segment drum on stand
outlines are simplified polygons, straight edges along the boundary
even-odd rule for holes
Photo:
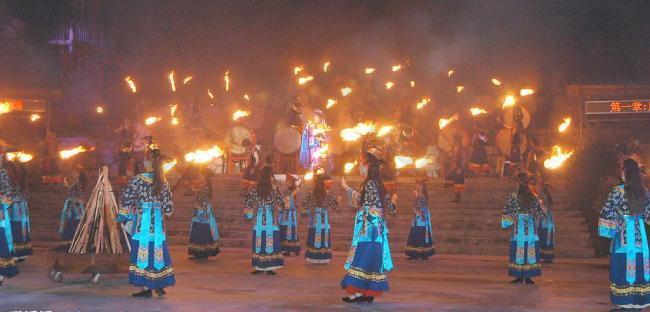
[[[298,153],[300,149],[302,141],[302,136],[297,128],[289,126],[283,126],[277,130],[274,136],[274,144],[275,150],[279,152],[278,157],[274,157],[276,161],[274,171],[280,173],[297,173],[298,169]]]
[[[247,139],[252,143],[255,144],[255,141],[253,133],[251,130],[243,126],[238,125],[231,128],[226,138],[226,142],[228,145],[230,153],[236,155],[244,155],[246,152],[246,148],[243,144],[243,141]]]
[[[515,129],[503,128],[497,132],[496,139],[496,144],[498,151],[502,154],[507,157],[511,157],[512,149],[512,140],[515,133]],[[520,150],[522,154],[527,150],[528,144],[528,137],[522,133],[521,136],[521,141]]]

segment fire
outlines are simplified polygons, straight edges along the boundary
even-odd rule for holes
[[[450,70],[447,72],[448,76],[449,77],[450,77],[455,73],[454,70]]]
[[[367,135],[368,133],[372,133],[376,131],[376,126],[371,122],[359,122],[354,128],[355,131],[362,135]]]
[[[250,98],[248,94],[244,94],[243,98],[245,99],[243,100],[250,101]]]
[[[322,158],[326,157],[329,153],[329,146],[328,144],[324,144],[324,145],[315,151],[314,152],[313,157],[316,158]]]
[[[439,128],[442,129],[444,128],[452,122],[458,119],[458,115],[456,114],[449,118],[441,118],[439,121]]]
[[[562,148],[556,145],[557,146],[553,146],[551,157],[545,160],[544,163],[544,167],[548,169],[556,169],[562,166],[563,163],[569,158],[573,155],[573,150],[569,152],[565,151],[562,150]]]
[[[237,111],[233,113],[232,120],[235,121],[241,118],[246,117],[251,115],[251,113],[250,111],[242,110],[237,110]]]
[[[174,71],[173,70],[169,73],[168,78],[170,82],[171,89],[174,93],[176,90],[175,79],[174,75]]]
[[[355,141],[366,135],[370,133],[374,133],[376,130],[376,126],[371,122],[359,122],[356,126],[352,128],[347,128],[340,131],[340,137],[345,141]]]
[[[133,94],[137,92],[137,89],[135,83],[130,76],[127,76],[125,79],[125,81],[131,90]]]
[[[179,119],[177,117],[173,117],[170,119],[170,123],[175,126],[179,124]]]
[[[388,126],[382,126],[378,131],[376,136],[378,137],[382,137],[393,131],[395,127],[391,125],[386,125]]]
[[[204,150],[198,149],[192,152],[185,154],[184,158],[186,162],[192,162],[197,164],[201,164],[206,163],[211,161],[215,158],[221,157],[224,153],[220,147],[215,145],[212,148]]]
[[[392,70],[393,72],[397,72],[397,71],[401,70],[402,66],[403,65],[397,64],[399,65],[394,65],[392,66]]]
[[[492,84],[494,84],[496,86],[500,86],[502,84],[501,81],[495,78],[492,78],[491,80]]]
[[[389,90],[395,85],[393,82],[390,81],[385,84],[386,85],[386,89]]]
[[[328,109],[332,107],[336,104],[337,104],[337,100],[333,99],[329,99],[327,100],[326,109]]]
[[[420,169],[433,162],[432,161],[430,158],[424,157],[423,158],[419,158],[415,160],[415,167],[418,169]]]
[[[101,114],[104,112],[104,108],[101,106],[97,106],[96,109],[96,113]]]
[[[304,67],[302,66],[297,66],[295,67],[294,68],[294,75],[297,75],[304,70]]]
[[[59,154],[62,159],[68,159],[80,153],[88,151],[85,147],[81,146],[78,146],[72,149],[59,151]]]
[[[346,96],[347,96],[351,93],[352,93],[353,90],[349,87],[345,87],[341,89],[340,88],[341,95],[345,97]]]
[[[368,75],[373,73],[375,70],[375,68],[374,68],[369,67],[365,68],[365,74],[369,74]]]
[[[302,85],[313,80],[315,78],[312,76],[306,76],[304,77],[299,77],[298,80],[298,84],[301,85]]]
[[[303,177],[303,178],[305,181],[309,181],[313,180],[314,174],[311,170],[310,172],[307,172]]]
[[[417,110],[421,110],[423,108],[429,103],[431,102],[431,99],[426,97],[421,100],[421,101],[416,104],[416,108]]]
[[[403,156],[395,156],[394,159],[395,167],[396,169],[400,169],[409,165],[413,164],[414,162],[412,158],[413,157]]]
[[[351,172],[354,167],[358,164],[358,161],[354,161],[356,162],[352,162],[346,163],[344,165],[344,173],[348,174],[349,173]]]
[[[413,89],[415,86],[415,81],[411,80],[413,81],[410,81],[410,85]]]
[[[526,96],[531,95],[535,93],[535,91],[534,89],[524,88],[526,89],[521,89],[520,92],[520,96]]]
[[[177,164],[178,163],[176,159],[172,159],[174,160],[166,162],[163,165],[163,171],[166,172],[167,172],[174,168]]]
[[[207,93],[210,98],[210,99],[214,99],[214,95],[212,93],[210,89],[209,90],[208,88]]]
[[[193,78],[194,77],[190,75],[190,76],[185,77],[183,81],[184,86],[185,85],[190,82]]]
[[[230,84],[231,82],[229,76],[229,71],[227,70],[224,75],[225,89],[226,93],[227,92],[230,90]]]
[[[330,66],[330,62],[328,61],[324,63],[322,68],[323,70],[323,72],[328,72],[329,66]]]
[[[515,96],[511,95],[507,95],[504,100],[502,107],[502,108],[506,109],[505,108],[514,106],[516,104],[516,100]]]
[[[566,117],[562,120],[564,121],[559,125],[558,130],[558,131],[562,133],[566,131],[570,125],[572,121],[572,118],[570,117]]]
[[[176,110],[177,112],[178,104],[172,104],[174,105],[170,105],[170,114],[171,116],[175,116]]]
[[[463,91],[465,87],[461,85],[460,85],[456,87],[457,93],[459,93]]]
[[[145,125],[149,126],[154,124],[163,119],[160,117],[152,116],[145,118]]]
[[[38,114],[31,114],[30,116],[30,120],[31,122],[35,122],[40,119],[41,119],[41,116]]]
[[[477,116],[483,114],[487,114],[487,111],[484,109],[476,107],[472,107],[471,109],[470,107],[470,112],[472,116]]]
[[[352,141],[356,141],[362,137],[362,135],[357,132],[352,128],[344,128],[346,129],[342,129],[340,133],[340,137],[345,141],[351,142]]]
[[[20,151],[16,151],[18,152],[10,152],[6,154],[7,160],[12,161],[13,161],[17,160],[18,162],[25,163],[30,161],[33,159],[33,155]]]

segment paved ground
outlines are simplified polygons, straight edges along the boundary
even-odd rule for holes
[[[259,311],[272,310],[295,311],[371,311],[606,311],[610,308],[608,290],[608,267],[605,259],[583,260],[560,260],[553,264],[546,266],[536,285],[512,285],[508,283],[506,258],[499,257],[453,256],[438,255],[428,261],[408,261],[400,255],[395,255],[396,270],[390,275],[391,291],[370,306],[344,304],[340,299],[344,294],[338,285],[343,273],[343,255],[335,255],[332,264],[323,266],[307,265],[301,256],[286,259],[285,268],[279,271],[277,276],[251,276],[249,252],[239,249],[227,249],[217,257],[203,263],[187,260],[184,249],[175,246],[172,250],[177,280],[176,286],[169,288],[167,298],[135,299],[128,296],[137,289],[129,285],[125,274],[105,276],[100,284],[94,286],[87,283],[89,275],[67,274],[62,284],[53,284],[46,277],[48,269],[42,248],[36,251],[36,255],[20,266],[21,275],[8,281],[0,288],[0,311],[180,311]]]

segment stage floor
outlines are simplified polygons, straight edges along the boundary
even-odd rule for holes
[[[210,311],[264,311],[268,310],[305,311],[371,310],[367,305],[351,305],[340,301],[344,293],[338,285],[343,273],[344,253],[336,254],[330,265],[307,265],[302,256],[285,258],[285,269],[279,270],[277,276],[250,276],[250,255],[247,250],[230,248],[205,263],[187,260],[186,249],[176,246],[171,248],[176,271],[177,285],[168,289],[166,298],[141,299],[129,297],[137,289],[129,285],[126,274],[105,276],[98,285],[89,285],[89,275],[66,274],[63,284],[54,284],[46,278],[48,270],[43,249],[37,249],[34,256],[20,265],[21,275],[6,281],[0,289],[0,311],[7,311]],[[394,255],[395,269],[389,278],[391,290],[372,304],[372,310],[383,311],[605,311],[611,308],[608,290],[608,267],[606,259],[565,259],[544,267],[542,277],[536,279],[537,285],[510,285],[506,257],[438,255],[427,261],[408,261],[400,255]]]

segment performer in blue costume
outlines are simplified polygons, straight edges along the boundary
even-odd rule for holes
[[[147,149],[143,165],[146,172],[135,175],[122,192],[118,220],[122,222],[133,220],[131,243],[131,251],[129,273],[129,282],[135,286],[143,287],[142,291],[133,294],[134,297],[152,297],[152,289],[160,296],[166,295],[164,288],[175,285],[175,278],[170,254],[167,246],[164,221],[164,216],[171,217],[173,210],[172,195],[168,184],[164,179],[162,172],[161,156],[158,149]]]
[[[218,243],[219,235],[216,218],[213,213],[213,209],[211,201],[213,192],[212,181],[209,172],[205,170],[203,184],[196,193],[197,206],[194,210],[193,218],[190,227],[190,237],[188,249],[188,254],[192,256],[196,259],[206,259],[210,256],[216,256],[220,251]]]
[[[428,205],[428,194],[426,178],[422,178],[415,180],[418,187],[415,191],[416,201],[415,199],[414,215],[409,234],[405,253],[409,258],[406,260],[422,259],[426,260],[427,259],[435,254],[435,250],[433,244],[433,240],[431,220]]]
[[[332,257],[332,249],[329,216],[329,210],[338,208],[338,203],[335,197],[327,190],[325,180],[326,180],[323,170],[318,170],[314,180],[314,186],[312,191],[304,198],[303,203],[304,213],[309,215],[309,219],[307,245],[305,256],[307,262],[317,264],[326,264],[330,262]]]
[[[642,173],[637,162],[631,159],[623,161],[622,178],[624,183],[614,187],[609,194],[601,211],[599,222],[599,234],[604,237],[612,239],[610,262],[610,291],[612,303],[619,307],[610,311],[640,311],[650,305],[650,254],[646,229],[644,224],[650,217],[650,193],[644,188]]]
[[[372,303],[376,297],[389,290],[387,273],[394,269],[388,241],[388,229],[385,222],[385,212],[395,209],[394,199],[386,198],[380,166],[383,158],[383,150],[378,146],[368,146],[365,157],[368,167],[367,177],[358,192],[348,186],[344,179],[341,183],[342,187],[346,190],[350,200],[358,210],[355,217],[354,232],[350,250],[344,266],[346,273],[341,282],[341,287],[350,295],[342,298],[344,302],[352,303],[363,302]]]
[[[532,277],[541,276],[541,270],[540,255],[536,228],[536,224],[546,217],[546,213],[543,208],[541,201],[534,193],[531,189],[529,175],[525,172],[518,174],[519,182],[519,187],[518,192],[514,192],[509,196],[504,209],[502,217],[502,228],[506,228],[513,227],[510,249],[509,275],[516,277],[511,283],[519,283],[534,284]]]
[[[27,183],[27,174],[25,164],[13,161],[10,166],[15,182],[15,189],[13,201],[9,209],[14,246],[14,257],[19,263],[25,260],[34,253],[31,244],[31,236],[30,221],[28,205],[29,195]]]
[[[541,175],[532,175],[531,179],[535,188],[535,192],[541,200],[546,212],[546,217],[538,224],[538,228],[540,252],[541,261],[551,264],[555,257],[554,251],[555,233],[555,225],[552,214],[553,200],[551,194],[551,189],[550,185],[546,183]]]
[[[12,202],[15,190],[9,173],[7,170],[7,162],[4,147],[0,147],[2,150],[2,157],[0,160],[0,241],[0,286],[1,286],[5,278],[11,278],[19,274],[19,271],[13,256],[14,246],[10,221],[9,208]]]
[[[285,184],[286,184],[285,199],[285,209],[280,210],[278,214],[280,237],[281,235],[281,243],[283,254],[284,256],[288,256],[292,253],[299,256],[301,249],[298,233],[298,213],[296,205],[296,200],[299,189],[296,177],[287,174]]]
[[[322,148],[328,142],[329,138],[327,132],[329,132],[330,128],[323,117],[323,112],[317,108],[314,112],[314,116],[313,120],[307,122],[303,130],[299,161],[303,168],[311,170],[318,166],[322,166],[322,158],[328,157],[327,155],[318,153],[318,150]]]
[[[59,249],[66,251],[68,250],[70,246],[85,209],[85,190],[87,182],[87,176],[81,169],[77,169],[76,173],[77,175],[76,180],[70,187],[69,196],[66,198],[63,209],[61,214],[58,232],[61,237],[61,240],[59,244]]]
[[[284,209],[284,201],[282,195],[277,187],[273,186],[272,180],[273,174],[270,167],[264,167],[262,171],[257,185],[249,190],[245,195],[244,214],[247,219],[254,219],[254,224],[252,232],[252,262],[253,270],[252,274],[260,274],[266,272],[267,275],[276,275],[275,270],[282,268],[284,263],[281,251],[281,239],[278,226],[277,226],[275,214],[278,209]]]

